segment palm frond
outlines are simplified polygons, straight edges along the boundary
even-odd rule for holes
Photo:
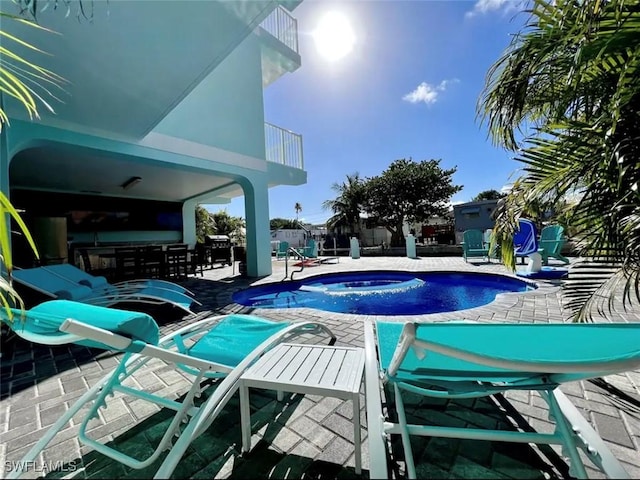
[[[66,82],[61,76],[28,60],[12,51],[6,44],[14,44],[38,54],[47,53],[32,44],[4,30],[0,30],[0,38],[4,41],[0,48],[0,92],[18,101],[24,108],[31,119],[39,117],[38,107],[40,106],[54,113],[54,109],[44,97],[51,97],[58,100],[56,96],[52,94],[52,87],[65,91],[61,86]],[[0,20],[5,21],[15,21],[33,28],[55,33],[49,30],[23,18],[0,12]],[[0,131],[4,124],[9,122],[8,114],[0,107]],[[48,83],[49,89],[43,85]]]
[[[563,306],[570,311],[573,321],[593,321],[595,315],[604,318],[611,312],[637,305],[639,277],[637,271],[625,269],[621,263],[611,263],[609,258],[582,258],[571,265],[569,278],[563,281]]]

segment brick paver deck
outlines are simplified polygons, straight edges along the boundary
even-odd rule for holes
[[[175,471],[175,478],[358,478],[354,470],[354,452],[351,402],[321,397],[296,395],[281,403],[276,401],[275,393],[257,391],[251,395],[253,443],[251,454],[240,456],[239,404],[236,395],[210,429],[193,444]],[[5,474],[70,404],[113,367],[120,356],[76,346],[51,348],[14,341],[3,344],[0,386],[0,463]],[[416,437],[413,442],[419,478],[567,478],[567,466],[557,449],[491,442]],[[363,346],[362,316],[303,309],[278,310],[252,309],[235,304],[231,294],[249,285],[283,280],[284,261],[274,261],[273,275],[256,281],[242,279],[232,267],[215,268],[184,282],[203,304],[194,315],[176,319],[165,311],[154,313],[164,334],[212,313],[249,312],[277,320],[315,320],[327,324],[338,337],[338,345]],[[577,382],[561,387],[634,478],[640,478],[640,459],[638,441],[640,434],[640,372],[607,377],[607,382]],[[551,426],[545,404],[535,393],[511,392],[504,397],[451,401],[417,398],[407,402],[407,414],[439,425],[499,428],[533,428],[547,432]],[[79,444],[76,436],[79,426],[77,419],[54,439],[27,476],[74,476],[78,478],[147,478],[151,470],[130,470]],[[114,442],[127,452],[145,454],[167,425],[165,412],[142,402],[116,398],[100,418],[92,420],[91,435]],[[523,294],[505,294],[487,306],[458,312],[417,316],[426,321],[466,319],[484,322],[561,322],[568,316],[561,307],[559,289],[549,282],[540,282],[541,289]],[[342,257],[340,263],[308,268],[295,275],[296,279],[327,272],[394,269],[410,271],[456,270],[508,273],[501,264],[466,263],[460,258],[449,257],[414,259],[395,257],[365,257],[356,260]],[[161,362],[155,362],[134,377],[138,385],[176,397],[185,392],[185,377]],[[363,477],[368,477],[368,441],[363,396],[360,414],[362,425]],[[404,478],[402,450],[395,441],[392,446],[393,477]],[[640,321],[639,310],[620,310],[607,317],[611,321]],[[64,466],[54,473],[45,471],[47,466]],[[589,475],[599,478],[599,472],[588,466]],[[400,321],[413,317],[387,317]]]

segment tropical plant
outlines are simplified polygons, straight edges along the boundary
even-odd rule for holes
[[[235,217],[228,214],[225,209],[211,215],[215,224],[215,233],[219,235],[227,235],[235,242],[240,244],[244,243],[245,237],[244,229],[247,227],[244,219],[240,217]]]
[[[13,287],[11,278],[13,267],[13,263],[11,247],[11,231],[9,227],[9,217],[15,221],[37,258],[39,259],[37,249],[28,229],[18,213],[4,194],[0,191],[0,262],[2,265],[3,274],[0,278],[0,300],[9,320],[13,320],[13,314],[10,308],[19,307],[22,311],[24,308],[24,302]]]
[[[334,230],[341,227],[349,228],[349,232],[358,236],[361,230],[361,215],[365,198],[365,181],[359,177],[359,172],[354,173],[346,176],[346,182],[339,183],[335,183],[331,186],[332,190],[338,194],[335,199],[324,201],[322,205],[323,209],[331,211],[334,215],[327,220],[327,229]]]
[[[215,233],[216,225],[213,217],[210,212],[200,205],[198,205],[195,210],[195,214],[196,234],[197,242],[204,243],[206,235],[210,235]]]
[[[66,82],[63,78],[52,72],[31,62],[14,52],[11,46],[20,46],[38,54],[45,54],[42,50],[8,32],[4,27],[0,31],[0,72],[0,95],[15,99],[22,105],[28,114],[30,119],[39,118],[38,105],[54,113],[54,108],[45,98],[50,97],[57,100],[56,93],[62,90],[62,85]],[[0,11],[0,23],[11,22],[16,22],[31,28],[52,32],[32,21]],[[0,132],[5,123],[9,124],[9,119],[2,103],[0,103]]]
[[[13,50],[17,46],[35,53],[44,54],[42,50],[8,32],[5,27],[0,32],[0,81],[0,96],[16,100],[26,111],[30,119],[39,118],[38,109],[40,105],[53,113],[53,108],[44,97],[56,98],[54,90],[61,90],[65,80],[58,75],[29,61]],[[9,320],[13,320],[12,307],[24,308],[24,302],[13,287],[12,282],[13,258],[12,260],[10,218],[15,222],[38,259],[37,249],[28,229],[4,192],[0,192],[0,267],[2,271],[0,278],[0,300]],[[50,31],[26,19],[0,11],[0,23],[16,22],[31,28]],[[4,102],[0,102],[0,131],[9,121]]]
[[[444,169],[440,167],[440,160],[424,160],[416,163],[411,159],[402,159],[394,161],[380,176],[366,179],[364,211],[372,218],[392,233],[391,246],[402,246],[404,242],[403,227],[406,222],[411,224],[425,221],[433,216],[443,216],[447,211],[448,203],[453,195],[463,188],[452,184],[452,177],[458,168]]]
[[[610,305],[615,294],[621,291],[623,303],[640,299],[640,196],[638,189],[640,174],[640,0],[583,0],[532,0],[528,23],[488,73],[485,89],[480,99],[478,113],[486,124],[495,143],[517,152],[516,160],[524,165],[522,176],[516,182],[512,191],[499,208],[493,241],[501,242],[504,262],[513,269],[516,261],[507,253],[512,251],[512,236],[519,217],[536,202],[551,204],[571,225],[580,255],[602,268],[585,268],[572,273],[572,281],[565,286],[564,296],[578,320],[589,319],[596,309],[603,311],[602,301]]]

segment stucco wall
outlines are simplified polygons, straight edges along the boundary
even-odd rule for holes
[[[265,158],[264,117],[261,60],[260,47],[256,38],[248,37],[172,111],[155,127],[154,132],[177,137],[258,158]]]

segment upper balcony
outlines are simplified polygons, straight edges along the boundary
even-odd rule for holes
[[[302,136],[298,134],[269,123],[265,122],[265,141],[266,161],[301,170],[304,170],[304,163],[302,143]]]
[[[262,41],[262,73],[263,87],[267,86],[279,78],[285,73],[294,71],[301,66],[301,59],[298,49],[298,38],[297,21],[288,10],[279,5],[270,15],[265,18],[255,32]]]

